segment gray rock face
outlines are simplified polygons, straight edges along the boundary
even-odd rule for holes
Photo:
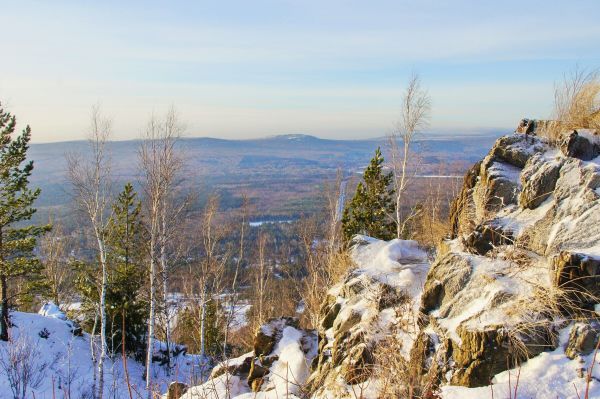
[[[519,195],[519,204],[522,208],[535,209],[549,197],[553,192],[559,177],[559,173],[563,163],[562,160],[558,160],[550,162],[546,161],[540,155],[535,155],[529,159],[521,175],[521,179],[522,189]]]
[[[426,314],[443,306],[448,305],[463,288],[471,276],[472,268],[469,260],[455,253],[450,252],[444,256],[437,259],[432,265],[425,284],[421,300],[421,309],[422,313]]]
[[[528,134],[534,134],[535,132],[536,121],[532,119],[523,118],[519,123],[515,131],[515,133]]]
[[[532,136],[532,124],[523,123],[522,130],[528,135],[514,135],[499,139],[477,169],[469,171],[458,199],[453,203],[451,217],[454,240],[444,243],[430,269],[421,298],[421,333],[411,353],[411,363],[422,381],[436,381],[473,387],[487,385],[491,377],[507,368],[507,362],[518,363],[545,350],[552,350],[558,343],[554,320],[562,320],[564,313],[574,312],[573,305],[588,309],[592,304],[591,298],[598,298],[600,293],[600,258],[586,254],[586,248],[593,252],[600,240],[600,165],[583,163],[579,158],[556,156],[556,150],[542,138]],[[554,308],[541,297],[532,296],[526,293],[533,288],[519,277],[520,273],[540,275],[533,281],[549,281],[548,292],[557,289],[572,293],[567,306]],[[572,346],[589,350],[590,334],[587,329],[572,339]],[[528,326],[527,317],[534,314],[540,325],[535,327]],[[513,281],[506,286],[497,282],[499,277]]]
[[[540,139],[536,137],[527,137],[529,136],[515,134],[504,136],[498,139],[490,153],[491,156],[500,161],[522,169],[525,165],[530,157],[536,153],[544,151],[547,147],[545,143]]]
[[[488,156],[484,160],[481,166],[480,179],[474,190],[475,214],[475,222],[481,222],[488,218],[491,213],[494,213],[507,206],[512,204],[516,204],[520,187],[519,177],[521,169],[511,164],[497,161],[494,157]]]
[[[282,317],[268,320],[267,323],[258,330],[254,338],[253,345],[255,356],[268,355],[273,349],[275,344],[281,337],[281,333],[285,327],[290,326],[298,328],[299,324],[298,319],[290,317]]]
[[[560,122],[553,120],[547,120],[531,119],[523,118],[519,123],[514,133],[526,134],[531,135],[542,135],[549,130],[557,128]]]
[[[313,372],[308,383],[308,391],[330,397],[352,397],[352,392],[349,387],[364,383],[373,378],[375,354],[381,344],[381,338],[390,334],[390,329],[395,322],[397,315],[415,314],[415,303],[411,301],[411,294],[403,289],[396,280],[398,272],[386,272],[371,274],[373,270],[367,271],[358,266],[350,271],[344,280],[330,290],[320,309],[319,354],[312,366]],[[416,274],[418,269],[423,266],[422,259],[415,259],[413,253],[407,253],[406,258],[402,253],[393,251],[399,270],[406,272],[413,270]],[[423,278],[429,266],[425,263]],[[412,321],[414,327],[414,318],[407,318],[406,322]],[[372,244],[362,243],[364,247]],[[418,284],[416,279],[411,285]],[[329,392],[324,395],[323,390]],[[410,349],[406,348],[407,355]]]
[[[497,141],[490,152],[481,163],[477,181],[471,191],[473,204],[472,213],[467,217],[476,225],[480,224],[489,219],[491,215],[512,204],[516,204],[521,190],[521,183],[520,176],[523,169],[531,157],[548,149],[548,145],[543,139],[533,136],[516,134],[502,137]],[[467,228],[462,228],[462,232],[469,232]],[[470,203],[467,198],[462,203]]]
[[[450,211],[451,238],[455,238],[466,229],[468,229],[471,220],[469,215],[474,215],[475,211],[474,210],[473,191],[479,179],[481,168],[481,161],[473,165],[466,174],[463,180],[463,186],[456,199],[453,200]]]

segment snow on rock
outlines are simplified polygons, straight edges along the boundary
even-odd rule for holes
[[[238,358],[225,361],[215,367],[209,380],[203,384],[191,387],[182,398],[187,399],[223,399],[227,398],[244,399],[270,399],[301,398],[302,391],[310,372],[310,365],[317,352],[317,338],[314,331],[299,329],[298,320],[291,318],[277,318],[269,321],[259,328],[255,335],[253,352],[243,355]]]
[[[483,162],[466,177],[464,188],[452,208],[453,239],[442,244],[428,274],[421,300],[421,311],[426,322],[419,338],[428,350],[411,354],[413,363],[432,366],[424,369],[421,381],[436,381],[442,388],[442,397],[463,398],[489,396],[492,390],[488,385],[491,378],[499,383],[494,388],[498,397],[506,397],[507,364],[521,363],[522,390],[518,397],[548,397],[548,392],[561,392],[564,397],[576,397],[572,382],[577,382],[576,371],[583,365],[564,357],[564,343],[559,343],[560,329],[565,327],[565,320],[578,316],[584,323],[592,323],[595,316],[584,309],[593,309],[600,290],[597,283],[600,276],[600,197],[596,191],[600,184],[600,159],[583,160],[574,156],[567,156],[542,138],[516,134],[500,138]],[[579,362],[590,362],[589,353],[581,355]],[[442,345],[432,345],[432,334],[442,341]],[[536,379],[549,382],[544,388],[536,386]],[[596,145],[588,141],[577,145]],[[513,383],[517,373],[512,369]],[[562,376],[558,370],[566,368]]]
[[[416,241],[395,239],[388,242],[379,240],[367,239],[363,236],[359,236],[357,241],[370,243],[366,245],[356,245],[352,250],[352,257],[357,266],[354,274],[358,275],[363,274],[373,279],[408,292],[411,297],[418,295],[423,285],[429,266],[426,252],[420,248]]]
[[[495,397],[514,397],[515,382],[519,378],[518,397],[584,397],[586,386],[585,374],[591,369],[593,355],[591,351],[600,336],[598,316],[600,289],[600,163],[597,135],[583,131],[577,138],[571,135],[567,150],[541,136],[516,134],[499,138],[487,156],[466,174],[463,188],[451,208],[452,236],[438,246],[437,257],[430,266],[417,243],[397,240],[386,242],[360,236],[351,252],[356,268],[339,284],[330,290],[322,306],[319,330],[319,353],[308,387],[314,398],[353,397],[353,384],[370,387],[364,398],[378,398],[378,380],[367,370],[378,360],[373,357],[381,340],[395,337],[400,344],[395,350],[410,372],[410,382],[415,395],[423,397],[470,398]],[[600,367],[595,367],[588,397],[600,397]],[[568,324],[571,319],[579,320],[574,328]],[[520,366],[507,371],[508,364]]]
[[[330,289],[321,309],[319,332],[320,340],[319,355],[308,383],[308,389],[314,392],[317,398],[353,397],[353,390],[369,387],[370,397],[377,397],[377,381],[368,371],[379,342],[394,333],[402,344],[400,350],[404,357],[408,358],[418,331],[416,323],[419,300],[429,267],[427,254],[415,241],[399,240],[384,241],[364,236],[357,236],[354,240],[355,244],[351,251],[353,266],[344,280]]]

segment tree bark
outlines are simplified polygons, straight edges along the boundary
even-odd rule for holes
[[[133,399],[132,391],[129,376],[127,365],[126,348],[125,329],[126,325],[125,320],[125,307],[122,310],[122,330],[121,334],[122,342],[121,341],[122,348],[122,357],[124,373],[126,378],[126,382],[130,399]]]
[[[167,242],[166,231],[167,227],[166,218],[166,206],[163,201],[161,212],[160,255],[161,269],[163,276],[163,297],[164,305],[165,327],[165,333],[167,364],[167,375],[169,375],[171,366],[170,351],[170,343],[171,333],[168,296],[168,280],[169,274],[167,262],[166,246]]]
[[[7,283],[7,278],[3,274],[0,278],[0,299],[1,303],[0,308],[0,340],[4,341],[8,341],[9,337],[8,330],[8,306]]]

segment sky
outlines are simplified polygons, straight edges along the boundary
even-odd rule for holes
[[[180,1],[0,1],[0,100],[4,107],[33,128],[33,142],[44,142],[83,139],[87,134],[91,109],[97,103],[113,122],[113,139],[138,139],[151,115],[161,115],[174,105],[190,136],[206,136],[235,139],[299,133],[334,139],[376,137],[390,132],[399,116],[403,90],[411,74],[418,73],[432,100],[430,131],[465,133],[494,129],[513,129],[522,117],[547,118],[551,114],[554,83],[575,68],[600,68],[600,1],[442,1],[316,1],[308,0]]]

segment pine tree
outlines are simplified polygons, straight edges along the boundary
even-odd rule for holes
[[[146,321],[148,314],[148,304],[140,298],[140,292],[145,283],[146,273],[143,263],[143,226],[140,219],[141,205],[131,184],[127,183],[112,206],[112,216],[107,225],[107,259],[108,269],[106,299],[107,325],[106,345],[113,355],[122,350],[124,340],[126,352],[135,354],[141,361],[145,352]],[[79,262],[73,265],[78,271],[77,288],[84,300],[82,311],[87,317],[85,324],[88,328],[93,322],[99,301],[99,291],[100,277],[96,266]]]
[[[348,243],[355,234],[364,234],[376,238],[387,240],[394,238],[395,234],[395,225],[392,217],[394,213],[393,188],[390,188],[393,177],[392,173],[384,173],[382,167],[384,160],[379,147],[376,149],[375,155],[371,160],[363,175],[363,181],[358,184],[355,195],[344,211],[342,222],[342,227],[345,239]]]
[[[0,103],[0,301],[0,340],[8,341],[8,291],[11,280],[18,277],[28,277],[28,281],[35,281],[32,277],[39,276],[42,266],[33,253],[38,238],[50,229],[50,226],[24,226],[23,222],[28,221],[36,211],[32,206],[40,194],[40,189],[29,189],[29,178],[33,169],[33,161],[25,162],[31,136],[31,131],[28,125],[19,137],[13,138],[16,125],[16,117],[2,109]]]
[[[107,302],[109,324],[107,328],[110,333],[107,344],[113,353],[122,350],[122,341],[125,341],[125,346],[128,351],[141,355],[145,350],[145,344],[146,322],[148,314],[147,303],[140,299],[140,292],[146,280],[146,272],[143,266],[143,227],[140,219],[141,203],[137,198],[137,194],[130,183],[127,183],[113,205],[113,215],[108,224],[108,252],[109,274],[108,279]]]

